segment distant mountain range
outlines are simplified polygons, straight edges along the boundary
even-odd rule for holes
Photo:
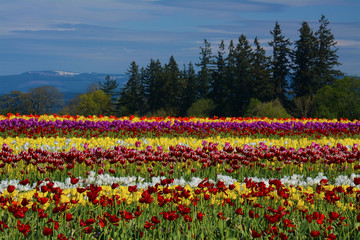
[[[94,73],[80,73],[61,71],[31,71],[16,75],[4,75],[0,76],[0,95],[2,95],[10,92],[16,90],[16,91],[27,92],[31,89],[42,86],[53,86],[59,89],[59,91],[63,93],[66,101],[72,98],[81,93],[85,93],[90,85],[94,82],[96,83],[105,81],[105,77],[109,75],[111,78],[115,78],[121,88],[127,81],[129,77],[125,74],[116,74]]]

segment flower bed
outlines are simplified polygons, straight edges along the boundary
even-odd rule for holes
[[[0,230],[5,238],[60,239],[247,239],[255,238],[284,239],[360,239],[360,180],[359,121],[304,119],[258,119],[224,118],[203,119],[189,118],[134,118],[52,116],[23,116],[9,115],[0,117],[1,144],[0,159],[0,201],[1,207]]]

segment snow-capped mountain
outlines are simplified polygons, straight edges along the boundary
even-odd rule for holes
[[[116,74],[94,73],[78,73],[74,72],[57,70],[58,71],[35,71],[25,72],[21,74],[15,75],[6,75],[0,76],[0,95],[8,93],[11,91],[16,91],[27,92],[31,89],[42,86],[53,86],[57,88],[64,93],[82,93],[86,92],[88,87],[93,83],[105,82],[105,77],[109,75],[111,78],[115,78],[118,82],[120,87],[121,87],[127,82],[128,78],[126,74]]]

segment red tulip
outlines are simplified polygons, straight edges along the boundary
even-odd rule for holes
[[[310,234],[312,237],[318,237],[320,235],[320,231],[318,231],[312,230]]]
[[[11,185],[10,184],[7,188],[7,191],[10,193],[14,192],[15,188],[15,186]]]
[[[30,228],[30,224],[22,224],[19,219],[17,223],[17,227],[19,231],[19,232],[23,233],[24,237],[26,237],[27,233],[29,233],[31,231]]]
[[[66,213],[66,217],[65,217],[67,222],[72,221],[74,219],[71,213]]]
[[[332,220],[336,220],[338,217],[339,216],[337,212],[330,212],[329,214],[329,218]]]
[[[121,210],[120,213],[120,214],[124,220],[125,219],[127,221],[128,221],[135,218],[135,216],[131,213],[125,210]]]
[[[202,221],[204,216],[206,215],[200,212],[197,212],[197,219],[200,221]]]
[[[129,186],[128,188],[128,190],[131,194],[131,192],[137,192],[137,185],[133,186]]]
[[[53,230],[51,228],[47,228],[46,225],[43,230],[43,234],[44,236],[48,236],[53,234]]]
[[[354,183],[355,185],[359,185],[360,183],[360,178],[354,178]]]
[[[86,233],[91,233],[93,229],[92,227],[86,227],[86,229],[85,227],[83,231]]]
[[[85,222],[86,225],[88,226],[93,224],[97,221],[95,219],[91,218],[89,220],[88,218]]]
[[[260,238],[262,236],[261,233],[256,232],[258,231],[252,230],[252,237],[255,238]]]
[[[150,223],[151,222],[146,221],[146,224],[145,222],[144,228],[148,229],[153,228],[154,230],[154,224]]]
[[[154,216],[151,218],[151,222],[154,222],[152,223],[157,224],[161,222],[156,216]]]
[[[79,178],[71,177],[71,181],[70,179],[71,183],[72,184],[77,184],[79,182]]]

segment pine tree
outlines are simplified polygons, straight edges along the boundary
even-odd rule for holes
[[[224,115],[225,116],[233,116],[233,109],[232,104],[235,98],[236,94],[235,88],[236,72],[236,52],[234,44],[232,39],[231,39],[229,44],[228,51],[228,55],[226,59],[225,58],[226,66],[226,72],[225,87],[227,90],[225,97],[225,101],[226,103],[223,109]]]
[[[287,98],[286,94],[288,87],[287,78],[290,74],[291,66],[291,57],[290,59],[291,50],[288,48],[291,44],[290,40],[283,35],[280,26],[278,22],[276,22],[273,31],[269,31],[273,37],[273,40],[268,44],[273,48],[273,52],[271,62],[271,80],[274,87],[275,94],[274,98],[278,98],[283,104]]]
[[[141,107],[140,81],[139,68],[135,61],[132,61],[128,70],[127,73],[129,75],[129,79],[125,85],[121,90],[120,95],[117,106],[121,114],[138,114]]]
[[[118,94],[117,87],[118,89],[119,85],[116,80],[117,79],[111,78],[109,75],[105,77],[105,82],[103,83],[99,82],[99,89],[103,91],[106,95],[110,96],[113,102],[115,101]]]
[[[180,106],[179,104],[181,88],[180,83],[180,73],[177,62],[175,60],[174,56],[171,56],[169,60],[168,64],[165,65],[164,78],[165,82],[164,85],[165,89],[163,97],[165,101],[166,104],[164,109],[173,115],[175,114],[175,115],[179,114],[180,110]]]
[[[196,64],[196,66],[200,67],[197,78],[198,78],[198,87],[199,97],[202,98],[207,98],[209,94],[210,89],[211,77],[211,68],[210,68],[212,56],[211,45],[205,38],[204,41],[204,47],[200,47],[201,50],[200,55],[200,63]]]
[[[256,98],[263,102],[268,102],[274,99],[274,90],[273,86],[270,81],[270,57],[265,56],[265,50],[260,46],[257,36],[254,41],[255,49],[252,55],[252,71],[251,69],[252,76],[252,80],[250,86],[251,91],[252,95],[251,98]]]
[[[143,67],[141,67],[139,75],[139,113],[141,116],[146,115],[146,114],[148,111],[148,106],[146,90],[146,69]]]
[[[224,56],[225,52],[225,47],[223,39],[219,45],[219,48],[217,56],[215,58],[215,65],[216,67],[213,72],[212,75],[211,90],[210,95],[216,106],[214,114],[218,116],[224,116],[224,107],[226,103],[226,96],[227,92],[226,83],[226,64]]]
[[[320,84],[319,88],[323,87],[326,85],[335,83],[336,78],[343,74],[338,70],[334,70],[334,66],[342,65],[338,61],[338,56],[336,53],[338,49],[335,47],[337,42],[333,39],[335,38],[328,27],[329,22],[323,14],[319,20],[320,24],[319,28],[315,35],[318,39],[318,51],[316,67],[317,74],[320,79]]]
[[[242,115],[245,111],[248,104],[250,100],[251,95],[251,91],[250,87],[252,75],[251,76],[252,64],[251,62],[252,58],[252,50],[250,45],[245,35],[242,34],[239,38],[239,41],[236,47],[236,53],[235,57],[236,61],[236,69],[235,84],[234,88],[235,92],[235,95],[231,102],[233,108],[232,111],[234,115]]]
[[[160,109],[165,103],[163,96],[164,92],[163,68],[158,58],[155,62],[155,60],[151,59],[149,64],[146,69],[145,86],[145,93],[147,97],[147,100],[148,110],[151,114],[152,113]]]
[[[185,65],[182,75],[183,86],[184,88],[182,95],[181,103],[181,108],[180,115],[185,116],[187,111],[194,102],[198,99],[197,95],[196,74],[193,64],[190,62],[187,67],[187,69]]]
[[[294,70],[294,76],[292,80],[292,88],[294,92],[296,97],[306,96],[310,96],[314,95],[319,88],[320,84],[319,79],[316,72],[316,61],[318,53],[318,42],[307,22],[303,22],[302,26],[299,30],[300,34],[299,40],[295,42],[295,49],[293,54]]]

